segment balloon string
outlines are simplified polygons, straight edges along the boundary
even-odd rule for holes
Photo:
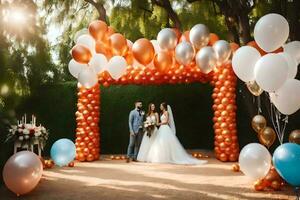
[[[274,108],[273,104],[272,104],[270,99],[267,93],[265,93],[269,100],[270,104],[270,112],[269,112],[272,124],[274,128],[278,138],[279,142],[282,144],[281,140],[281,136],[279,128],[281,127],[279,126],[277,126],[279,125],[275,123],[274,118],[274,110],[273,106]],[[275,117],[276,119],[276,116]]]
[[[281,143],[283,143],[285,132],[286,127],[288,123],[288,115],[286,115],[284,119],[283,118],[284,123],[281,135]]]
[[[278,138],[280,142],[280,144],[282,144],[281,140],[281,131],[280,120],[279,122],[280,115],[274,107],[273,105],[273,108],[275,112],[276,122],[278,127],[279,135],[280,137]]]

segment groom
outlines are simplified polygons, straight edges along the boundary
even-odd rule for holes
[[[128,148],[127,153],[127,162],[130,162],[130,160],[136,161],[138,153],[141,143],[143,135],[143,125],[144,111],[142,111],[142,102],[140,101],[136,101],[135,104],[135,109],[130,112],[129,117],[129,126],[130,136]]]

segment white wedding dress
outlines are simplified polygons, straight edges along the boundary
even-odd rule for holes
[[[187,153],[181,144],[176,136],[176,132],[175,125],[171,108],[168,105],[169,120],[168,124],[161,125],[150,144],[150,148],[147,149],[147,153],[141,152],[144,156],[143,161],[154,163],[163,163],[184,164],[188,164],[193,165],[206,163],[207,161],[203,160],[199,160],[193,157]],[[167,118],[164,114],[161,117],[161,122],[166,122]],[[144,147],[141,147],[140,151],[143,150]]]
[[[155,140],[157,133],[157,128],[155,125],[155,129],[153,131],[152,135],[150,137],[145,134],[144,134],[139,151],[137,158],[138,161],[146,162],[149,150],[152,145],[154,140]],[[155,124],[156,124],[156,116],[154,115],[150,115],[152,116],[147,116],[147,118],[146,120]]]

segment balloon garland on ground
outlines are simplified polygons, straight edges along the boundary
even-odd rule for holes
[[[215,156],[222,161],[236,161],[239,154],[239,147],[237,139],[236,122],[236,107],[235,96],[236,79],[231,66],[230,57],[233,51],[237,49],[239,45],[222,40],[214,33],[210,33],[208,28],[202,24],[195,25],[190,31],[185,31],[182,35],[178,29],[166,28],[162,29],[158,34],[156,40],[149,40],[145,38],[141,38],[134,42],[127,40],[121,33],[115,33],[113,29],[101,21],[93,21],[88,28],[88,32],[82,31],[76,35],[76,45],[72,48],[71,53],[73,58],[69,64],[69,68],[70,72],[80,83],[78,95],[78,100],[76,116],[77,125],[76,134],[76,159],[80,161],[91,161],[99,158],[99,129],[98,125],[99,119],[99,97],[100,93],[98,84],[108,87],[113,84],[125,85],[129,84],[150,85],[190,83],[195,82],[205,83],[209,82],[215,87],[213,95],[214,101],[213,109],[215,114],[214,118],[215,140]]]

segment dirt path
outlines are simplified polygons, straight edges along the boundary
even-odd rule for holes
[[[4,187],[0,188],[0,199],[7,200],[19,199],[23,200],[103,200],[114,199],[123,200],[152,199],[161,200],[168,199],[176,200],[182,199],[186,200],[195,199],[203,200],[210,199],[212,200],[217,199],[261,199],[265,199],[269,200],[274,199],[295,199],[291,190],[286,188],[282,191],[274,192],[258,192],[254,191],[251,183],[242,173],[236,173],[231,170],[232,163],[223,163],[213,159],[208,159],[208,164],[197,166],[191,166],[160,164],[134,163],[127,164],[123,161],[100,161],[89,163],[76,163],[74,168],[65,167],[61,168],[57,167],[44,171],[44,176],[36,189],[29,194],[22,197],[18,198]]]

